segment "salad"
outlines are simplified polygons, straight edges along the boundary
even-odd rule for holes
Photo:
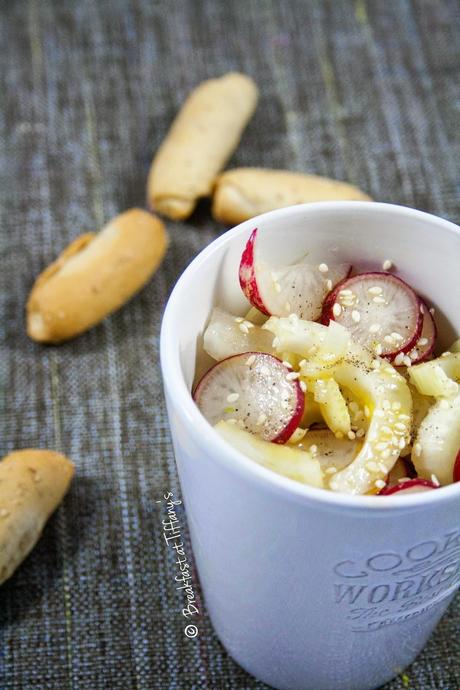
[[[392,261],[385,260],[380,271],[358,273],[349,264],[313,265],[305,259],[288,266],[271,266],[263,259],[258,229],[253,231],[240,258],[239,277],[241,288],[252,306],[244,318],[215,307],[204,334],[204,349],[216,362],[195,386],[193,398],[204,416],[227,441],[252,460],[284,476],[312,486],[348,494],[389,496],[401,492],[431,491],[460,479],[460,339],[438,357],[434,356],[437,332],[433,310],[406,282],[392,273]]]

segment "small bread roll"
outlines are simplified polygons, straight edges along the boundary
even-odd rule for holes
[[[249,77],[238,73],[230,73],[222,77],[203,82],[190,94],[176,118],[167,137],[156,154],[149,173],[147,189],[148,202],[151,208],[175,220],[186,218],[192,213],[199,198],[210,195],[215,178],[235,149],[246,125],[255,110],[258,97],[257,87]]]
[[[77,238],[61,254],[37,279],[32,289],[27,305],[27,333],[35,341],[48,343],[58,343],[72,338],[92,327],[125,303],[149,280],[164,256],[167,246],[167,235],[163,223],[156,217],[141,209],[132,209],[114,218],[99,234],[88,233]]]
[[[46,521],[59,505],[68,489],[74,473],[74,466],[68,459],[59,453],[48,450],[25,449],[13,452],[0,462],[0,585],[10,577],[38,541]]]
[[[358,200],[371,201],[370,197],[353,185],[319,176],[285,171],[259,168],[239,168],[224,172],[217,179],[214,192],[212,212],[215,219],[226,224],[237,224],[262,213],[286,206],[309,202],[340,200]]]

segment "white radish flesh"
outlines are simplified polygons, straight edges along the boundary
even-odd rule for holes
[[[325,301],[322,316],[322,322],[327,325],[331,320],[336,321],[347,328],[355,341],[379,355],[391,360],[401,353],[402,356],[413,348],[419,338],[422,326],[422,318],[419,299],[410,286],[400,279],[390,274],[374,272],[361,274],[345,280],[330,293]]]
[[[277,267],[268,265],[260,255],[258,243],[259,239],[259,231],[255,228],[248,241],[240,261],[239,278],[241,287],[245,295],[252,305],[262,312],[268,315],[287,316],[294,312],[299,318],[310,320],[317,320],[321,314],[323,300],[331,288],[346,277],[350,273],[350,264],[327,265],[323,263],[314,265],[310,264],[305,261],[292,265]]]
[[[285,443],[299,425],[304,409],[304,395],[298,381],[291,378],[292,371],[275,357],[268,354],[248,352],[225,359],[213,366],[203,377],[195,389],[194,399],[206,419],[213,425],[222,420],[230,420],[241,427],[270,441]]]

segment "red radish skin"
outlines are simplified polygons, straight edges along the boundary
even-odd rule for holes
[[[266,315],[270,316],[261,298],[256,280],[254,264],[254,247],[257,234],[257,228],[252,232],[241,257],[239,272],[239,281],[242,290],[249,302],[260,311]]]
[[[439,486],[428,480],[416,478],[407,481],[401,482],[397,485],[393,486],[386,486],[380,491],[378,495],[382,496],[386,496],[391,495],[405,491],[409,491],[412,489],[416,489],[420,491],[420,492],[439,488]]]
[[[233,419],[249,432],[254,433],[271,442],[283,444],[287,442],[299,425],[304,411],[305,397],[298,380],[286,378],[293,372],[282,361],[272,355],[259,352],[248,352],[229,357],[217,363],[204,375],[195,388],[193,398],[203,414],[213,426],[220,421]],[[228,401],[228,396],[237,393],[237,401]],[[258,422],[262,414],[265,418],[263,422]]]
[[[459,450],[454,464],[453,473],[453,482],[460,482],[460,448]]]
[[[353,331],[363,328],[364,320],[372,324],[379,324],[385,314],[375,304],[375,317],[369,315],[369,311],[374,308],[372,302],[375,298],[366,295],[367,304],[363,312],[363,304],[357,301],[351,306],[342,304],[350,298],[353,302],[357,295],[353,291],[353,287],[357,286],[362,289],[359,284],[363,281],[369,282],[372,287],[382,287],[382,292],[385,285],[391,285],[393,290],[401,289],[404,293],[406,300],[411,306],[411,310],[406,311],[408,320],[412,321],[411,328],[407,327],[407,334],[396,348],[394,343],[387,344],[383,337],[392,335],[383,326],[379,335],[375,334],[373,338],[380,344],[382,352],[375,352],[392,362],[398,355],[404,356],[414,348],[421,332],[423,319],[420,307],[420,300],[411,287],[398,277],[384,272],[369,272],[356,275],[340,282],[327,296],[324,302],[321,321],[324,325],[328,325],[332,319],[348,328],[357,341],[364,345],[369,345]],[[339,304],[341,308],[339,315],[334,314],[334,304]],[[351,298],[344,296],[342,290],[349,290],[354,294]],[[358,312],[360,321],[354,322],[352,312]],[[400,323],[393,323],[394,333],[400,327]],[[391,303],[384,306],[390,307]],[[376,298],[381,297],[377,293]]]
[[[250,236],[241,257],[239,270],[239,279],[241,288],[249,302],[260,311],[267,315],[287,316],[294,312],[299,318],[309,320],[317,320],[321,314],[323,300],[329,288],[329,284],[334,285],[350,274],[351,267],[348,263],[329,265],[321,263],[316,265],[307,264],[304,260],[294,264],[279,266],[270,266],[261,258],[257,256],[256,240],[259,236],[259,229],[254,229]]]
[[[417,342],[415,347],[409,352],[409,356],[413,364],[419,364],[431,358],[436,344],[437,332],[437,328],[434,319],[425,302],[419,297],[421,305],[420,307],[422,314],[422,327],[419,340]],[[425,339],[427,342],[423,342]]]

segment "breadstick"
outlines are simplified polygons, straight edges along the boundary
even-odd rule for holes
[[[132,209],[114,218],[99,234],[88,233],[77,238],[61,254],[37,279],[32,289],[27,305],[27,332],[30,337],[38,342],[58,343],[74,337],[90,328],[121,306],[149,280],[163,258],[167,245],[167,236],[163,223],[156,217],[140,209]]]
[[[217,179],[214,192],[212,212],[215,219],[226,224],[237,224],[252,217],[271,210],[300,203],[331,200],[370,200],[369,196],[350,184],[314,175],[259,168],[239,168],[224,172]]]
[[[175,220],[187,218],[192,212],[199,198],[210,195],[215,178],[237,146],[246,125],[255,110],[258,97],[257,87],[249,77],[238,73],[230,73],[220,78],[205,81],[190,94],[176,118],[167,137],[159,149],[153,161],[149,175],[147,189],[148,202],[151,208]]]
[[[10,577],[38,541],[45,523],[58,506],[68,489],[74,473],[74,466],[66,457],[54,451],[27,449],[13,452],[0,462],[0,585]]]

